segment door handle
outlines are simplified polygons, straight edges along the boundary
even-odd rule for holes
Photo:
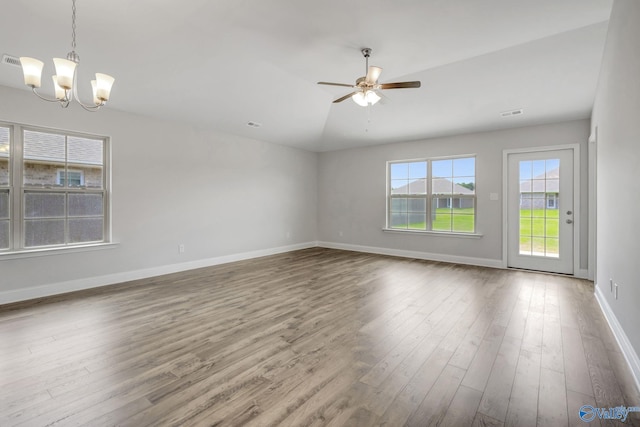
[[[568,210],[567,213],[567,215],[571,215],[574,213],[570,210]]]
[[[573,222],[573,220],[571,219],[567,219],[566,222],[568,224],[572,224]]]

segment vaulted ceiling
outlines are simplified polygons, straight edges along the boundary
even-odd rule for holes
[[[324,1],[284,0],[78,0],[77,50],[81,58],[79,79],[81,95],[88,99],[92,73],[103,72],[117,77],[108,108],[165,119],[182,121],[206,128],[315,151],[329,150],[589,117],[593,102],[612,0],[374,0]],[[0,30],[0,54],[37,57],[45,62],[42,90],[52,92],[50,77],[53,72],[52,57],[64,57],[71,48],[71,0],[22,0],[3,3]],[[349,88],[318,86],[317,81],[352,83],[366,72],[360,48],[373,47],[370,64],[384,68],[379,81],[421,80],[421,89],[385,90],[382,102],[365,109],[348,100],[335,105],[331,101],[349,92]],[[0,85],[23,88],[21,69],[0,64]],[[525,114],[503,118],[500,112],[522,108]],[[247,126],[248,121],[260,123],[260,128]]]

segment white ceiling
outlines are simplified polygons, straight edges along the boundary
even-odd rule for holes
[[[108,108],[190,123],[201,127],[316,151],[322,151],[588,117],[593,102],[612,0],[334,0],[314,1],[292,0],[78,0],[77,51],[82,59],[79,78],[81,94],[89,95],[91,74],[100,71],[117,77]],[[70,49],[71,0],[22,0],[4,2],[0,39],[0,54],[37,57],[45,62],[42,91],[52,91],[48,75],[53,74],[52,56],[64,57]],[[387,90],[382,102],[370,108],[359,107],[350,100],[332,105],[332,100],[349,92],[349,88],[318,86],[317,81],[352,83],[365,72],[361,47],[373,47],[370,64],[383,67],[380,82],[421,80],[421,89]],[[0,65],[0,85],[25,88],[20,68]],[[501,119],[501,111],[524,108],[524,115]],[[258,129],[247,126],[248,120],[263,124]]]

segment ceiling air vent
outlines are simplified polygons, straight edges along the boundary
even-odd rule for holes
[[[5,64],[17,67],[21,67],[21,63],[19,58],[11,55],[5,54],[2,57],[2,63]]]
[[[247,121],[247,126],[254,128],[258,128],[262,126],[262,124],[256,122],[250,121],[248,123]]]
[[[521,115],[523,114],[523,110],[521,109],[516,109],[518,110],[505,111],[500,113],[500,116],[503,117],[507,117]]]

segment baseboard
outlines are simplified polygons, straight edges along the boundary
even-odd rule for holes
[[[162,266],[95,277],[74,280],[9,291],[0,292],[0,305],[72,292],[152,277],[233,262],[305,249],[318,246],[316,241],[297,244],[247,252],[218,257]]]
[[[596,284],[595,289],[595,296],[606,319],[630,368],[637,388],[640,390],[640,359],[638,355],[635,351],[622,327],[618,321],[614,313],[603,294],[601,289]]]
[[[316,243],[320,247],[369,253],[394,256],[444,262],[496,268],[503,268],[502,260],[457,256],[453,255],[430,253],[426,252],[402,250],[386,248],[347,244],[331,242],[321,242]]]

